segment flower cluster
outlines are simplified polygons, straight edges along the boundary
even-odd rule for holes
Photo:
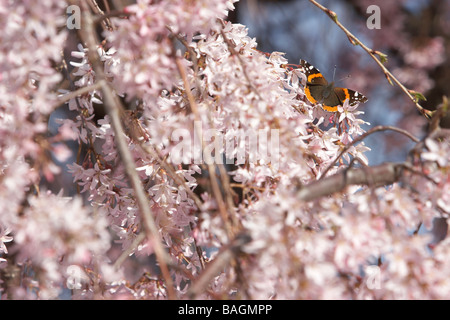
[[[108,222],[99,210],[90,211],[89,207],[83,205],[81,198],[72,199],[49,193],[44,193],[37,197],[33,196],[28,198],[30,206],[24,212],[14,237],[15,244],[20,247],[19,262],[32,265],[33,269],[37,273],[39,294],[41,299],[57,298],[61,288],[60,283],[67,284],[70,274],[70,269],[76,266],[83,268],[98,266],[104,257],[104,253],[110,248],[110,237],[107,228]],[[79,279],[72,279],[81,283],[87,277],[83,277],[81,272]],[[20,291],[15,293],[16,297],[22,294],[26,296],[32,294]],[[30,286],[34,283],[30,279]]]
[[[37,6],[32,8],[27,1],[3,1],[0,5],[0,27],[3,31],[0,37],[0,169],[2,180],[0,187],[0,210],[3,214],[0,218],[0,224],[5,225],[15,223],[16,214],[20,207],[20,203],[25,199],[28,185],[38,182],[41,168],[49,179],[58,172],[58,168],[50,163],[47,154],[53,148],[45,142],[44,138],[47,128],[46,121],[49,114],[54,109],[56,97],[52,89],[61,79],[60,73],[56,71],[52,64],[61,61],[60,53],[66,39],[66,31],[59,31],[65,20],[61,15],[65,7],[64,4],[53,1],[43,1]]]
[[[181,33],[192,36],[196,32],[207,33],[215,24],[216,19],[225,17],[229,9],[234,9],[233,0],[195,1],[163,1],[139,0],[136,4],[128,7],[124,10],[131,15],[127,20],[114,20],[118,28],[110,32],[106,36],[112,46],[117,50],[116,59],[120,61],[111,70],[118,88],[130,98],[137,96],[147,101],[152,97],[158,96],[162,90],[170,88],[177,83],[177,72],[172,58],[175,53],[169,34],[176,34]]]
[[[0,283],[10,298],[57,298],[63,286],[72,290],[73,298],[156,299],[191,297],[272,299],[448,298],[449,258],[446,220],[450,212],[449,139],[430,137],[417,148],[394,184],[350,186],[337,192],[319,190],[322,195],[306,202],[298,198],[299,190],[310,188],[313,182],[363,166],[368,177],[372,174],[366,154],[369,150],[363,142],[352,144],[364,131],[363,113],[346,102],[331,114],[308,102],[304,93],[305,76],[301,69],[293,68],[281,52],[267,54],[257,50],[257,40],[249,37],[245,26],[222,21],[234,1],[158,1],[142,0],[125,9],[127,18],[110,18],[114,28],[105,32],[103,44],[93,48],[80,45],[72,54],[74,92],[107,80],[105,87],[81,93],[67,102],[72,116],[59,120],[58,138],[75,140],[80,145],[77,161],[67,167],[82,196],[66,197],[38,187],[41,173],[48,179],[56,172],[50,159],[39,155],[57,148],[41,137],[47,130],[43,122],[56,96],[52,90],[58,76],[49,63],[59,61],[53,50],[61,49],[64,32],[56,33],[50,23],[47,37],[42,31],[25,35],[28,39],[50,38],[54,46],[44,58],[31,61],[45,70],[31,88],[21,82],[0,88],[0,131],[0,211],[0,274],[10,266],[22,267],[22,284]],[[160,257],[140,203],[139,186],[143,191],[168,259],[149,266],[149,256]],[[109,94],[116,94],[129,109],[119,111],[124,133],[115,131],[112,113],[99,119],[97,111]],[[133,163],[125,163],[117,144],[119,133],[125,140]],[[95,50],[107,78],[101,79],[89,57]],[[126,170],[131,166],[137,171],[141,186],[132,184]],[[57,16],[56,1],[48,0],[41,5]],[[18,92],[23,109],[14,108],[12,92]],[[40,43],[35,49],[43,56],[49,49]],[[15,68],[6,69],[6,63],[2,77],[10,77]],[[16,11],[23,7],[27,1],[15,1]],[[444,236],[427,230],[445,228]],[[71,92],[59,91],[61,100]],[[22,72],[28,76],[35,74],[29,69]],[[7,10],[0,6],[0,16]],[[169,280],[163,269],[169,269]]]

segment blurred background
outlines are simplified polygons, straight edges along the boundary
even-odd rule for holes
[[[230,20],[247,25],[250,37],[257,37],[258,49],[267,52],[278,51],[285,52],[290,63],[297,64],[300,59],[305,59],[318,68],[330,82],[333,78],[334,67],[336,66],[335,80],[338,86],[344,86],[361,92],[369,98],[368,102],[359,106],[366,114],[359,116],[364,120],[370,122],[371,126],[382,125],[392,125],[406,130],[421,139],[427,131],[427,121],[419,114],[411,100],[398,87],[390,85],[378,65],[361,47],[352,45],[345,34],[324,12],[307,0],[242,0],[235,4],[237,11],[230,13]],[[320,4],[335,12],[340,22],[368,47],[382,52],[388,55],[388,60],[385,66],[408,88],[422,93],[428,100],[419,102],[425,109],[434,110],[442,100],[442,95],[449,95],[450,81],[450,0],[317,0]],[[382,132],[370,136],[365,143],[373,150],[367,154],[371,165],[375,165],[387,161],[403,161],[414,143],[398,133]],[[380,29],[368,29],[367,22],[374,12],[367,10],[372,4],[380,8]]]

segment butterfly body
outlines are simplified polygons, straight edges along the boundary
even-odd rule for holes
[[[314,104],[319,103],[321,104],[323,109],[330,112],[338,112],[338,106],[342,106],[347,99],[350,105],[354,105],[359,102],[363,103],[368,100],[365,96],[358,92],[347,88],[335,87],[333,82],[328,82],[319,70],[304,60],[300,60],[300,65],[304,70],[306,77],[305,93],[309,101]]]

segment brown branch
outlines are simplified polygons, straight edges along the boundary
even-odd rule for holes
[[[301,200],[306,201],[311,201],[321,197],[328,196],[334,193],[343,191],[347,186],[356,185],[360,185],[369,186],[373,188],[389,185],[399,181],[403,176],[403,172],[408,171],[414,174],[422,177],[437,185],[439,184],[426,174],[416,169],[408,162],[403,162],[401,163],[386,163],[372,167],[365,166],[361,168],[353,169],[348,169],[342,170],[335,174],[312,182],[299,188],[296,196]]]
[[[196,53],[193,49],[183,37],[181,34],[174,33],[170,27],[167,27],[174,37],[184,45],[186,49],[189,54],[189,59],[192,61],[194,74],[195,85],[206,101],[206,92],[202,88],[201,84],[199,80],[198,71],[198,62],[196,57]],[[232,190],[229,184],[229,177],[226,170],[225,166],[222,164],[217,164],[221,178],[221,181],[223,185],[223,189],[225,192],[225,197],[228,208],[234,208],[234,204],[233,199]],[[229,49],[233,54],[237,55],[229,40],[226,37],[222,29],[221,33]],[[231,218],[235,226],[239,225],[239,222],[235,215],[231,213]],[[238,57],[247,79],[251,85],[250,78],[249,80],[248,76],[245,71],[245,66],[242,60]],[[194,110],[194,116],[196,111],[198,110]],[[223,26],[223,21],[221,20],[222,24]],[[259,94],[256,92],[257,96]]]
[[[97,24],[101,22],[106,19],[117,17],[128,17],[132,15],[132,13],[125,12],[123,11],[115,10],[108,13],[102,15],[95,18],[94,23],[95,24]]]
[[[431,133],[436,131],[441,128],[440,127],[440,123],[443,118],[448,117],[449,109],[450,109],[449,104],[449,102],[447,96],[443,96],[443,100],[441,104],[436,108],[436,111],[433,116],[430,123],[429,132]]]
[[[144,227],[148,237],[154,246],[155,252],[166,286],[169,299],[175,299],[176,295],[174,288],[172,279],[167,265],[169,260],[166,252],[163,247],[159,236],[159,232],[153,217],[150,204],[148,200],[141,181],[137,173],[135,164],[124,134],[124,130],[121,119],[121,114],[123,110],[122,104],[108,84],[103,70],[103,66],[97,52],[97,43],[99,42],[96,36],[94,25],[93,18],[85,2],[72,0],[72,4],[77,4],[81,5],[83,12],[83,20],[85,24],[80,30],[80,37],[86,43],[88,50],[88,58],[95,72],[96,80],[100,83],[104,97],[104,104],[106,111],[111,119],[111,124],[114,131],[116,144],[127,176],[135,193],[136,201],[142,215]]]
[[[63,104],[72,99],[82,95],[101,88],[102,84],[98,82],[92,85],[85,87],[80,88],[75,91],[68,92],[68,93],[58,97],[57,104],[59,105]]]
[[[124,250],[114,263],[113,266],[115,270],[119,270],[122,264],[133,252],[138,246],[145,238],[146,236],[144,232],[140,232],[142,233],[137,234],[136,238],[135,238],[130,246],[125,250]]]
[[[250,242],[251,240],[250,236],[246,234],[238,234],[227,246],[223,247],[216,257],[206,268],[196,280],[187,292],[187,296],[189,299],[193,299],[200,294],[205,291],[211,280],[222,272],[241,251],[243,246]]]
[[[347,170],[343,170],[331,176],[320,179],[312,182],[307,185],[300,188],[297,193],[298,200],[309,201],[341,191],[346,187],[352,185],[362,185],[373,186],[388,185],[396,182],[400,179],[402,171],[408,168],[407,163],[387,163],[377,166]]]
[[[190,107],[194,116],[194,130],[198,133],[197,135],[200,140],[199,142],[202,146],[202,151],[204,147],[201,132],[201,120],[197,104],[191,90],[184,65],[183,64],[180,57],[175,56],[175,61],[179,72],[182,79],[183,83]],[[212,190],[218,206],[220,214],[225,226],[225,228],[229,237],[232,237],[233,233],[228,217],[228,212],[217,180],[215,166],[211,164],[211,159],[207,159],[207,167],[209,174]]]
[[[94,13],[99,14],[97,15],[103,16],[105,15],[104,11],[101,9],[96,0],[92,0],[88,1],[89,6],[90,6]],[[101,19],[103,26],[104,29],[112,30],[113,28],[113,27],[109,18],[105,17],[104,19]]]
[[[410,98],[415,105],[419,112],[423,115],[429,120],[432,115],[432,111],[425,109],[419,104],[416,99],[404,85],[385,67],[382,61],[375,56],[377,53],[384,61],[385,55],[366,46],[361,41],[339,22],[337,18],[337,14],[331,10],[323,6],[314,0],[308,0],[313,4],[319,8],[323,11],[335,22],[338,27],[342,29],[349,39],[351,43],[359,45],[372,57],[382,70],[390,84],[392,85],[391,78],[397,86]]]

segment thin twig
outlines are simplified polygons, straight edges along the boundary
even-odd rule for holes
[[[361,46],[375,61],[383,71],[388,81],[392,84],[391,79],[397,84],[400,88],[412,101],[415,105],[419,112],[423,115],[429,120],[432,115],[432,111],[425,109],[421,106],[406,87],[393,75],[375,55],[376,53],[380,56],[385,57],[382,53],[374,50],[370,48],[365,45],[354,35],[345,27],[339,22],[337,18],[337,14],[331,10],[323,6],[314,0],[308,0],[313,4],[319,8],[323,11],[335,22],[338,27],[342,29],[349,39],[352,44],[356,44]]]
[[[158,153],[154,146],[150,146],[143,143],[140,144],[141,148],[148,154],[155,159],[158,163],[167,173],[174,181],[178,186],[182,186],[195,203],[198,209],[202,211],[203,203],[201,200],[186,184],[182,177],[179,176],[172,167],[168,164],[166,160],[161,158]]]
[[[221,34],[232,56],[237,58],[242,68],[242,71],[247,81],[249,86],[257,96],[257,97],[261,99],[261,97],[258,91],[254,85],[253,84],[247,72],[247,70],[246,65],[242,59],[242,58],[239,53],[236,52],[235,48],[235,44],[233,44],[231,40],[225,35],[225,33],[222,27],[221,32]],[[225,27],[225,23],[222,19],[221,21],[223,27]]]
[[[88,3],[93,11],[95,13],[101,15],[99,16],[104,16],[105,14],[96,1],[97,0],[90,0]],[[112,31],[113,27],[110,20],[107,18],[101,20],[104,28]]]
[[[229,212],[231,213],[231,218],[235,226],[239,225],[239,221],[230,209],[234,207],[233,197],[231,188],[229,185],[229,177],[227,173],[226,169],[223,163],[216,164],[220,174],[224,192],[225,192],[225,197]],[[196,57],[196,53],[193,49],[183,37],[182,35],[174,33],[170,27],[168,27],[169,30],[177,40],[181,42],[185,47],[189,54],[189,57],[193,64],[194,77],[195,85],[206,102],[206,94],[205,90],[201,90],[202,86],[199,80],[198,71],[198,62]],[[230,51],[235,53],[234,49],[229,41],[224,34],[222,29],[222,35],[228,46]],[[239,57],[241,65],[243,69],[245,74],[246,74],[245,69],[243,62]],[[246,76],[251,86],[250,80],[247,75]],[[210,118],[210,122],[213,123],[213,122]]]
[[[251,241],[251,237],[246,234],[238,234],[228,245],[222,248],[222,249],[215,258],[206,268],[196,280],[190,288],[187,293],[187,297],[190,299],[194,299],[196,296],[205,291],[205,290],[213,278],[220,274],[241,251],[243,246]]]
[[[94,24],[97,24],[104,20],[109,18],[120,17],[127,17],[132,15],[132,13],[122,11],[118,10],[113,10],[115,11],[112,11],[103,15],[96,17],[94,21]]]
[[[348,151],[349,147],[350,148],[357,143],[358,143],[364,139],[371,134],[376,132],[383,131],[392,131],[400,133],[406,136],[415,142],[418,143],[420,140],[415,137],[407,131],[402,129],[390,126],[376,126],[363,134],[359,136],[354,140],[346,145],[345,146],[336,158],[330,164],[324,171],[321,175],[322,178],[325,177],[328,172],[340,158],[344,153]]]
[[[207,166],[209,174],[212,190],[218,206],[220,214],[225,226],[225,228],[229,237],[232,237],[233,233],[228,217],[228,212],[224,202],[220,187],[217,181],[215,166],[212,163],[211,159],[207,159]],[[195,119],[194,124],[194,129],[197,133],[197,135],[200,140],[199,142],[203,147],[203,140],[201,134],[201,120],[197,104],[193,95],[192,94],[190,86],[183,63],[179,57],[175,55],[175,61],[179,72],[182,79],[186,94],[192,111]]]
[[[142,233],[137,234],[136,238],[133,241],[128,247],[125,251],[123,251],[119,257],[116,260],[113,265],[114,266],[115,270],[119,270],[122,264],[132,253],[145,238],[146,236],[144,232],[140,232]]]
[[[80,88],[75,91],[70,92],[59,97],[57,101],[58,105],[63,104],[72,99],[82,95],[99,89],[102,87],[102,83],[98,82],[97,82],[93,84],[92,85]]]

